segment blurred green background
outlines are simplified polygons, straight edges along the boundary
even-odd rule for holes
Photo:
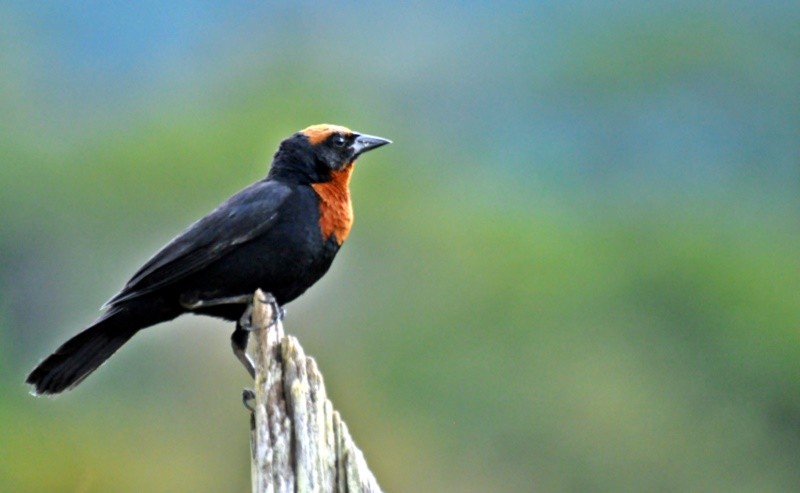
[[[0,10],[0,492],[100,492],[249,491],[248,418],[238,398],[248,379],[229,349],[230,323],[190,317],[143,332],[79,388],[56,399],[34,399],[21,382],[37,361],[97,316],[97,310],[158,247],[235,191],[263,176],[280,139],[312,123],[331,122],[390,138],[396,143],[362,159],[352,184],[357,224],[328,276],[288,308],[286,327],[320,363],[333,403],[341,412],[382,486],[389,491],[513,492],[675,491],[800,492],[800,45],[799,2],[556,2],[370,3],[148,1],[131,3],[5,2]]]

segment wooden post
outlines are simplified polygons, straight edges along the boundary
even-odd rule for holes
[[[256,371],[254,411],[251,416],[251,465],[252,489],[253,493],[335,492],[342,493],[381,492],[376,480],[367,466],[362,453],[354,444],[345,424],[326,396],[323,379],[313,358],[306,356],[296,337],[285,336],[281,322],[269,325],[273,318],[272,309],[261,290],[257,290],[253,298],[251,351]]]

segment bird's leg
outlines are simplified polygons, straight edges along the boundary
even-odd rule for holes
[[[255,367],[253,361],[246,352],[250,331],[241,328],[241,322],[237,324],[235,329],[231,336],[231,343],[234,355],[238,358],[253,379],[255,379]]]
[[[234,331],[231,336],[231,343],[234,354],[239,360],[254,380],[255,378],[255,365],[250,357],[246,352],[251,328],[251,323],[250,319],[252,312],[252,303],[248,303],[245,311],[243,315],[237,323]],[[242,392],[242,402],[245,408],[254,414],[254,409],[253,402],[255,398],[255,392],[251,389],[245,388]]]
[[[255,366],[251,358],[246,352],[250,333],[254,330],[252,323],[253,305],[253,301],[252,297],[248,297],[245,310],[243,314],[237,322],[236,327],[231,336],[231,343],[234,354],[251,376],[255,380]],[[270,304],[272,311],[272,318],[268,326],[273,326],[283,319],[285,312],[278,304],[276,300],[271,294],[267,294],[260,302]],[[249,389],[243,389],[242,394],[242,400],[243,404],[251,413],[255,411],[252,404],[255,398],[254,390]],[[229,298],[226,300],[234,300],[238,301],[238,298]]]

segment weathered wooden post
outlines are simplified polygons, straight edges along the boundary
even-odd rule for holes
[[[284,335],[281,320],[271,325],[273,318],[272,308],[261,289],[254,294],[251,324],[254,330],[251,336],[251,352],[256,371],[253,412],[251,416],[251,459],[252,489],[254,493],[309,492],[338,493],[381,492],[376,480],[367,466],[362,453],[354,444],[346,425],[327,398],[322,376],[313,358],[306,356],[296,337]]]

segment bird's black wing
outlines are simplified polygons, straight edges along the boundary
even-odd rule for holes
[[[107,302],[104,306],[109,306],[138,297],[181,279],[211,264],[239,245],[264,234],[276,221],[280,213],[280,206],[292,192],[288,186],[275,181],[264,180],[247,187],[226,201],[208,215],[193,224],[159,251],[135,273],[120,292]]]

